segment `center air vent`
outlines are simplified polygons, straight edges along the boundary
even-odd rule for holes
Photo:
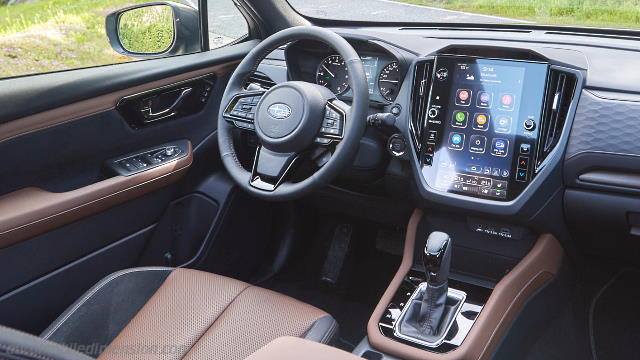
[[[258,86],[262,88],[263,89],[267,90],[276,85],[276,83],[268,76],[262,73],[258,72],[255,72],[251,75],[250,75],[245,86],[245,88],[247,88],[253,84]]]
[[[413,138],[412,140],[417,150],[420,150],[421,136],[425,125],[424,120],[426,115],[431,77],[432,61],[418,61],[415,67],[414,80],[412,88],[411,103],[412,104],[411,115],[410,130]]]
[[[574,98],[577,82],[577,77],[573,74],[555,69],[550,70],[544,110],[537,154],[536,168],[539,168],[558,143],[561,137],[563,129],[568,117],[571,104]]]

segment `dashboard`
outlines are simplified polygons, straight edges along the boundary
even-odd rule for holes
[[[375,59],[367,69],[370,92],[370,113],[393,113],[397,121],[391,128],[368,128],[353,166],[323,196],[335,192],[330,198],[332,206],[350,207],[355,195],[359,205],[369,198],[367,205],[354,210],[358,213],[375,208],[376,216],[394,208],[403,203],[444,212],[478,230],[489,231],[491,227],[474,225],[476,218],[491,223],[497,221],[524,226],[540,232],[569,232],[586,244],[602,244],[601,238],[611,239],[609,247],[623,246],[631,231],[640,234],[640,142],[634,134],[640,133],[640,72],[636,71],[639,49],[637,38],[538,30],[428,28],[360,27],[354,28],[332,28],[351,43],[364,61]],[[296,79],[316,83],[324,74],[323,61],[335,76],[333,66],[342,66],[334,51],[317,43],[300,41],[277,50],[258,69],[276,82]],[[392,80],[399,76],[397,85],[386,98],[380,89],[385,67],[397,61],[398,70],[389,73]],[[340,99],[349,102],[349,89],[343,86],[335,91]],[[323,85],[331,88],[344,83],[330,77]]]
[[[385,99],[374,85],[368,113],[395,114],[395,125],[385,128],[369,127],[360,143],[360,149],[353,164],[327,189],[311,199],[330,210],[341,208],[356,216],[366,216],[382,222],[393,218],[405,219],[398,209],[420,207],[433,216],[441,214],[447,226],[469,229],[476,234],[467,244],[500,252],[512,245],[512,241],[493,241],[488,238],[504,229],[520,228],[572,238],[579,249],[601,256],[614,254],[624,248],[635,254],[640,231],[640,74],[637,68],[640,58],[640,36],[631,34],[607,34],[570,32],[554,29],[364,26],[330,28],[352,44],[361,57],[378,56],[378,76],[387,63],[398,61],[400,78],[397,91],[392,101]],[[297,42],[275,51],[258,69],[276,82],[299,79],[316,83],[319,64],[335,52],[314,42]],[[347,90],[338,97],[349,103]]]
[[[422,197],[436,201],[460,202],[466,205],[492,207],[526,201],[527,191],[538,177],[544,178],[547,163],[559,160],[552,154],[571,119],[569,114],[581,75],[568,69],[560,71],[551,59],[531,51],[512,49],[485,50],[484,54],[471,47],[464,46],[444,48],[424,56],[409,56],[385,43],[368,40],[350,39],[362,60],[369,89],[371,112],[379,112],[391,106],[405,110],[408,128],[392,137],[396,143],[388,144],[389,149],[398,146],[403,151],[391,150],[392,156],[413,162]],[[343,59],[324,44],[306,40],[290,44],[284,51],[290,78],[311,82],[327,87],[340,99],[348,102],[351,98],[348,72]]]

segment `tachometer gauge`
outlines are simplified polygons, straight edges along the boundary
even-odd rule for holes
[[[399,90],[400,86],[400,71],[399,64],[396,60],[386,65],[382,70],[378,78],[378,85],[380,93],[385,99],[389,101],[393,101]]]
[[[316,79],[317,84],[324,86],[331,90],[334,94],[338,95],[347,91],[349,87],[349,78],[347,68],[344,59],[339,55],[332,55],[325,58],[320,64],[317,70]]]

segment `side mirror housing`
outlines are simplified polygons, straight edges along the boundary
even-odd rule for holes
[[[130,57],[147,59],[160,57],[193,53],[201,51],[201,35],[199,11],[186,5],[166,1],[168,2],[155,2],[136,5],[118,10],[107,15],[105,24],[107,36],[111,46],[116,52]]]

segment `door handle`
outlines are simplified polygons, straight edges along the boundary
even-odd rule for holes
[[[179,90],[180,94],[173,103],[164,109],[158,112],[154,112],[151,106],[146,107],[141,110],[147,122],[158,120],[163,117],[173,115],[186,98],[186,97],[190,95],[193,89],[190,87]],[[162,95],[157,96],[163,96]]]

